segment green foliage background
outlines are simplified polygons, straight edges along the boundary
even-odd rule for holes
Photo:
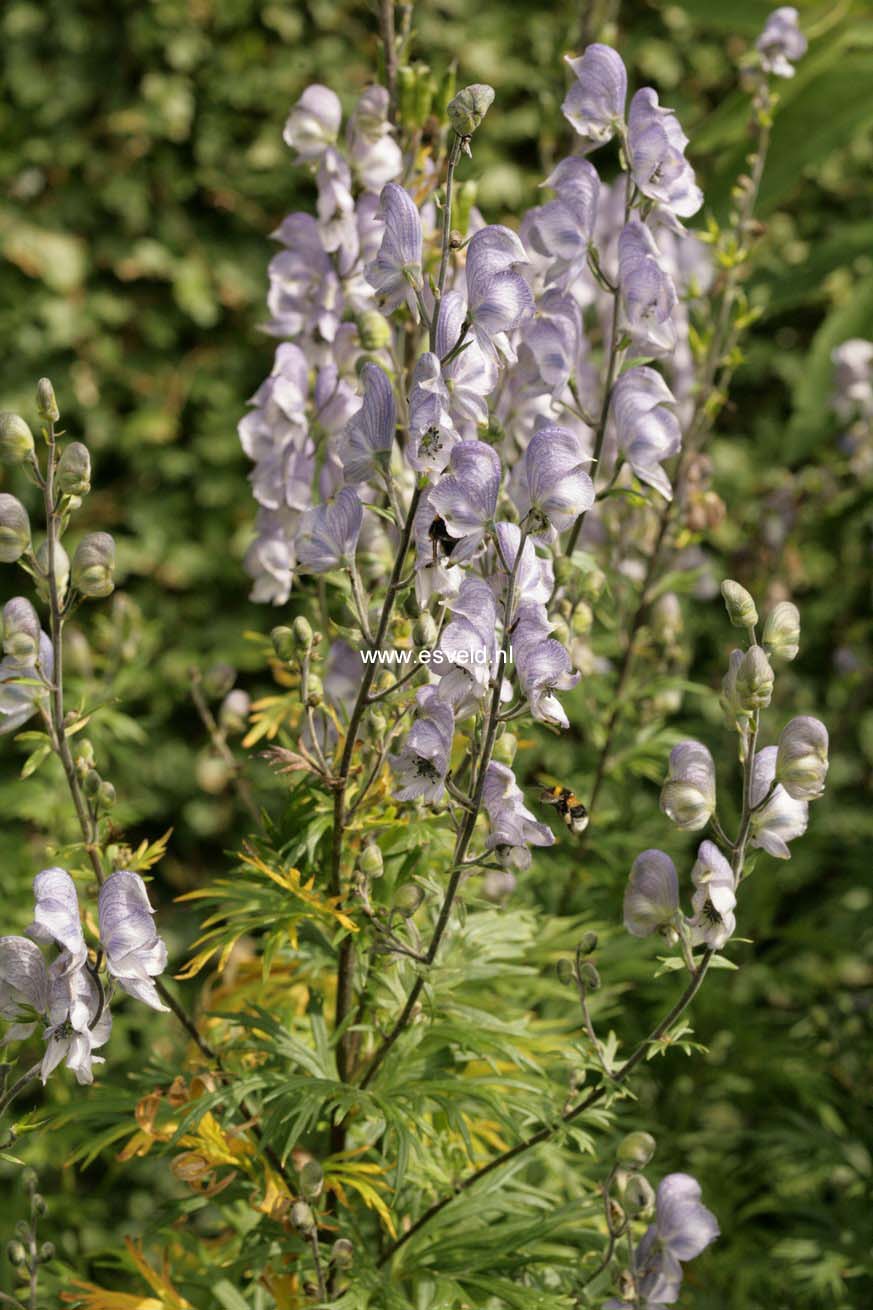
[[[188,696],[189,667],[229,659],[252,691],[268,690],[262,645],[244,634],[267,632],[276,615],[248,604],[241,560],[253,511],[234,425],[269,365],[273,346],[260,334],[269,233],[286,211],[309,201],[280,138],[286,110],[310,80],[331,83],[349,104],[379,60],[374,15],[363,5],[246,0],[9,1],[0,18],[4,95],[0,116],[0,406],[29,412],[36,377],[53,377],[68,430],[91,446],[96,484],[81,525],[115,533],[127,597],[127,641],[119,654],[108,619],[92,657],[119,703],[95,739],[120,794],[119,821],[134,839],[175,828],[157,889],[173,959],[181,959],[195,931],[190,912],[169,911],[170,898],[219,872],[247,830],[230,792],[205,792],[197,768],[204,740]],[[872,481],[848,470],[828,408],[831,348],[851,335],[873,336],[873,6],[846,1],[800,7],[812,48],[782,95],[761,201],[762,235],[751,294],[764,308],[712,446],[716,485],[729,510],[714,543],[719,572],[738,577],[762,599],[786,587],[803,612],[802,656],[778,682],[781,714],[818,712],[832,731],[832,782],[790,864],[763,860],[742,901],[740,972],[716,974],[695,1007],[695,1030],[711,1051],[705,1059],[670,1054],[640,1083],[640,1123],[659,1123],[658,1168],[687,1168],[702,1178],[725,1235],[689,1279],[686,1303],[700,1307],[865,1306],[873,1293],[869,1244],[871,1033],[873,990],[871,587]],[[511,218],[532,201],[547,164],[571,144],[559,108],[565,85],[560,55],[617,24],[619,45],[636,81],[651,80],[680,115],[711,211],[723,218],[733,180],[744,164],[746,112],[734,65],[771,8],[754,0],[589,6],[446,0],[419,7],[414,51],[438,72],[457,57],[460,79],[493,82],[499,97],[474,154],[480,205],[489,220]],[[583,882],[589,918],[615,926],[628,860],[645,845],[670,843],[655,800],[669,735],[634,743],[631,728],[581,869],[567,846],[538,859],[521,895],[549,906],[570,869]],[[51,1204],[50,1235],[69,1261],[88,1273],[123,1233],[148,1232],[174,1184],[151,1159],[119,1169],[110,1147],[83,1173],[60,1167],[66,1151],[57,1139],[27,1145]],[[66,803],[50,771],[20,783],[17,750],[6,740],[0,758],[2,931],[20,931],[27,920],[30,879],[45,851],[33,820],[66,824]],[[691,691],[670,726],[722,745],[714,695],[731,641],[719,604],[688,602]],[[650,982],[649,955],[615,935],[601,949],[605,1019],[634,1034],[662,1004],[664,982]],[[596,753],[583,686],[575,701],[576,734],[546,749],[583,796]],[[112,1043],[113,1069],[136,1069],[146,1048],[169,1060],[175,1039],[128,1012]],[[282,792],[257,760],[251,774],[269,804],[281,810]],[[19,1215],[20,1192],[12,1185],[2,1207],[5,1232]],[[55,1100],[84,1095],[57,1081]],[[532,774],[546,748],[530,752]]]

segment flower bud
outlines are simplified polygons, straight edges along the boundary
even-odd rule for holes
[[[31,544],[31,533],[29,517],[26,510],[17,498],[7,493],[0,493],[0,562],[13,563],[18,561]]]
[[[577,947],[577,956],[584,957],[590,955],[596,950],[598,943],[598,934],[592,931],[587,931],[580,940]]]
[[[635,1173],[628,1178],[622,1194],[622,1201],[627,1214],[632,1218],[638,1217],[651,1212],[655,1203],[655,1192],[648,1180],[640,1174]]]
[[[352,1266],[354,1255],[354,1247],[351,1241],[345,1238],[338,1238],[332,1245],[330,1253],[330,1261],[333,1266],[340,1269],[347,1269]]]
[[[57,422],[60,416],[53,386],[50,380],[44,377],[37,382],[36,397],[37,410],[41,417],[50,422]]]
[[[669,856],[656,849],[648,849],[636,857],[631,868],[623,904],[623,919],[625,927],[633,936],[644,937],[671,927],[676,921],[679,911],[678,879],[675,866]]]
[[[683,619],[681,605],[678,596],[672,592],[668,592],[659,597],[652,610],[651,619],[652,630],[657,638],[666,645],[674,643],[683,630]]]
[[[58,601],[62,602],[66,596],[70,575],[70,562],[68,554],[60,542],[55,542],[54,555],[54,572]],[[44,602],[49,603],[50,599],[50,591],[48,579],[49,558],[48,553],[48,542],[44,541],[36,552],[36,561],[42,575],[36,578],[36,589],[39,596]]]
[[[387,348],[390,344],[392,337],[391,326],[385,317],[376,310],[367,310],[357,316],[356,323],[360,344],[365,351],[372,352]]]
[[[424,898],[424,892],[417,884],[409,883],[400,887],[395,894],[394,907],[404,918],[410,918],[416,913]]]
[[[559,982],[563,985],[568,985],[573,981],[575,974],[574,968],[572,963],[568,958],[564,957],[557,961],[556,966],[556,972]]]
[[[39,1261],[44,1263],[53,1259],[55,1255],[55,1247],[53,1243],[48,1241],[41,1244],[39,1251]]]
[[[300,1184],[303,1195],[310,1200],[317,1199],[322,1192],[324,1181],[323,1170],[317,1160],[309,1159],[300,1170]]]
[[[447,115],[451,125],[459,137],[470,137],[481,123],[495,97],[495,93],[492,87],[486,84],[473,84],[459,91],[447,105]]]
[[[298,653],[307,653],[313,644],[313,631],[309,622],[306,617],[301,615],[296,617],[292,624],[292,630]]]
[[[638,1170],[646,1167],[653,1157],[656,1147],[656,1141],[652,1135],[643,1131],[636,1131],[627,1135],[619,1145],[617,1152],[617,1159],[619,1163],[629,1168]]]
[[[371,843],[363,848],[358,861],[358,866],[362,874],[370,879],[382,877],[384,871],[382,851],[377,844]]]
[[[601,985],[601,981],[599,973],[595,966],[588,961],[580,967],[578,976],[580,984],[588,991],[597,991]]]
[[[34,439],[30,427],[21,416],[10,412],[1,412],[0,417],[0,462],[11,465],[17,465],[29,460],[34,453]]]
[[[571,631],[576,637],[586,635],[591,629],[593,622],[593,613],[590,606],[585,601],[580,601],[574,608],[570,625]]]
[[[474,180],[467,180],[458,188],[456,204],[453,211],[453,218],[459,232],[466,236],[469,226],[471,211],[476,202],[478,191],[478,183]]]
[[[758,615],[754,601],[750,593],[740,584],[735,581],[728,579],[721,584],[721,592],[730,622],[733,626],[746,629],[754,627],[758,621]]]
[[[313,1213],[309,1205],[304,1201],[298,1201],[291,1208],[289,1216],[291,1223],[295,1229],[305,1236],[310,1236],[315,1230],[316,1226]]]
[[[778,603],[766,618],[763,633],[763,644],[770,655],[790,661],[794,659],[798,653],[800,636],[800,616],[798,608],[791,602],[786,601]]]
[[[40,632],[40,624],[38,616],[31,602],[23,597],[16,597],[9,600],[3,608],[2,616],[3,638],[3,652],[14,662],[23,665],[33,662],[39,652]]]
[[[219,711],[219,723],[223,730],[229,734],[241,733],[246,729],[251,703],[250,695],[242,689],[236,689],[229,692],[222,702]]]
[[[517,751],[518,743],[517,737],[510,732],[504,732],[495,743],[492,753],[492,759],[497,762],[508,766],[512,765]]]
[[[660,808],[675,825],[684,831],[695,831],[705,827],[716,807],[716,785],[714,761],[708,749],[701,743],[690,740],[679,743],[671,752],[668,769],[668,777],[661,791]]]
[[[413,628],[413,640],[417,648],[424,649],[432,649],[437,640],[438,630],[436,622],[430,614],[425,611],[415,622]]]
[[[97,807],[102,810],[107,811],[113,808],[116,802],[116,791],[112,783],[108,781],[102,781],[97,791],[96,800]]]
[[[74,554],[72,569],[72,579],[74,587],[83,595],[89,598],[105,598],[114,590],[115,542],[110,534],[103,532],[87,534],[79,543]]]
[[[63,450],[56,471],[56,479],[59,490],[68,496],[83,497],[91,490],[91,463],[90,454],[86,446],[79,442],[73,442]]]
[[[828,768],[828,733],[824,725],[818,720],[809,716],[797,716],[784,727],[779,739],[776,762],[776,779],[792,799],[798,801],[810,801],[818,798],[823,794]]]
[[[774,681],[773,670],[762,647],[753,644],[745,653],[737,669],[735,686],[737,699],[742,710],[749,712],[765,708],[771,703]]]
[[[99,774],[96,770],[92,769],[85,774],[83,781],[83,788],[86,795],[90,798],[95,798],[99,792],[102,780]]]
[[[270,635],[274,651],[277,657],[284,662],[289,662],[295,654],[296,646],[293,632],[290,627],[280,625],[273,628]]]
[[[323,699],[324,691],[322,679],[316,674],[310,673],[308,677],[307,686],[306,704],[312,708],[320,705]]]
[[[226,696],[233,686],[236,676],[236,670],[226,662],[220,662],[208,669],[203,678],[203,688],[209,698],[218,699]]]
[[[517,885],[517,880],[514,873],[508,868],[487,870],[482,881],[482,894],[484,899],[492,904],[501,905],[514,893]]]
[[[9,1262],[15,1267],[22,1267],[26,1261],[26,1250],[21,1242],[13,1239],[7,1243],[6,1251]]]

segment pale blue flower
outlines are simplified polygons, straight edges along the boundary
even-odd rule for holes
[[[705,943],[711,950],[720,950],[732,935],[736,926],[734,911],[736,903],[736,879],[730,864],[715,844],[708,840],[701,843],[690,875],[695,888],[692,900],[694,917],[691,921],[694,944]]]
[[[418,307],[415,292],[422,290],[422,226],[419,211],[408,192],[402,187],[392,182],[387,184],[381,192],[380,205],[384,223],[384,231],[379,251],[374,261],[365,268],[365,276],[375,290],[386,312],[390,312],[405,302],[418,320]]]
[[[34,942],[22,936],[8,936],[0,938],[0,1019],[12,1025],[3,1036],[3,1044],[24,1039],[33,1032],[36,1019],[46,1013],[48,1005],[48,976],[42,953]]]
[[[670,753],[667,779],[662,788],[659,807],[676,826],[685,831],[696,831],[705,827],[715,810],[716,802],[716,785],[715,766],[711,753],[705,745],[695,740],[687,740],[676,745]]]
[[[651,1301],[670,1304],[677,1299],[682,1277],[682,1264],[695,1258],[720,1235],[717,1219],[701,1202],[701,1187],[694,1178],[685,1173],[673,1173],[663,1178],[657,1189],[655,1219],[638,1245],[635,1256],[635,1275],[639,1293]]]
[[[681,445],[681,429],[672,408],[675,403],[673,394],[660,374],[647,366],[638,366],[623,373],[614,387],[610,401],[610,412],[615,428],[619,449],[639,480],[653,487],[667,500],[672,499],[672,487],[669,479],[661,466],[663,461],[677,454]]]
[[[463,436],[473,435],[474,426],[487,422],[488,408],[486,398],[494,391],[498,378],[498,365],[490,352],[484,352],[474,338],[468,334],[463,347],[455,357],[443,364],[443,375],[449,395],[449,408],[452,419],[459,427],[464,426]],[[450,353],[460,340],[466,321],[466,302],[459,292],[453,290],[445,293],[442,302],[436,337],[436,353],[442,361]]]
[[[594,485],[583,467],[591,462],[576,435],[567,429],[555,426],[542,426],[535,431],[528,444],[524,458],[524,484],[522,512],[527,512],[532,530],[539,533],[547,525],[560,532],[570,527],[579,515],[587,511],[594,502]]]
[[[609,141],[623,122],[627,89],[627,74],[623,61],[616,51],[603,44],[596,43],[588,46],[581,57],[567,57],[567,61],[577,79],[568,92],[562,105],[562,112],[582,139],[582,149],[587,152]]]
[[[452,619],[443,630],[437,650],[431,663],[431,672],[440,678],[438,697],[453,708],[459,717],[476,710],[487,693],[494,672],[497,653],[497,612],[495,599],[489,584],[479,577],[469,574],[464,580],[452,604]]]
[[[463,441],[452,449],[448,470],[431,489],[429,500],[434,510],[443,520],[449,535],[458,542],[451,555],[454,562],[465,561],[473,555],[492,525],[495,516],[502,471],[499,457],[493,448],[481,441]]]
[[[99,932],[108,971],[125,992],[157,1010],[168,1009],[161,1001],[152,979],[163,972],[167,962],[166,946],[156,931],[153,920],[154,912],[150,904],[144,881],[135,871],[120,870],[111,874],[101,887],[98,899]]]
[[[17,731],[37,710],[48,694],[47,688],[40,684],[46,680],[50,681],[53,675],[54,660],[50,638],[43,631],[39,634],[39,668],[33,659],[23,663],[18,659],[7,656],[0,662],[0,736]]]
[[[792,6],[780,6],[769,15],[763,31],[756,41],[756,47],[761,57],[761,65],[764,71],[783,78],[792,78],[796,71],[790,61],[796,61],[806,53],[808,45],[806,37],[800,32],[798,25],[798,10]]]
[[[648,228],[634,217],[624,226],[619,239],[619,277],[623,327],[629,334],[634,351],[639,354],[661,355],[672,351],[676,343],[676,330],[672,315],[678,301],[674,285],[662,261],[658,248]]]
[[[775,776],[792,800],[809,802],[818,798],[823,794],[828,770],[828,731],[820,721],[810,716],[799,716],[792,719],[783,729],[778,742]]]
[[[317,160],[337,140],[341,122],[341,107],[339,99],[331,89],[321,84],[313,84],[306,88],[290,112],[285,124],[283,139],[288,146],[297,151],[297,162]]]
[[[790,859],[788,843],[805,833],[808,822],[808,802],[792,798],[783,786],[777,785],[770,795],[771,788],[776,779],[778,748],[770,745],[757,752],[753,762],[750,800],[753,807],[762,806],[752,814],[750,826],[750,845],[764,850],[775,858]],[[768,793],[771,798],[761,805]]]
[[[407,451],[409,462],[416,472],[430,474],[441,473],[448,463],[453,449],[461,439],[451,419],[449,393],[442,374],[439,358],[435,353],[427,352],[419,358],[414,369],[409,400],[409,424],[410,446]]]
[[[340,450],[346,483],[359,483],[367,480],[377,472],[387,472],[396,429],[396,405],[391,382],[384,370],[375,364],[367,363],[362,367],[363,399],[360,409],[347,424]]]
[[[578,683],[580,675],[572,669],[571,658],[560,642],[549,635],[552,627],[544,605],[526,604],[519,607],[517,620],[512,632],[512,650],[518,679],[532,715],[538,721],[564,730],[570,725],[567,716],[554,692],[571,689]]]
[[[442,799],[450,758],[454,726],[454,717],[451,706],[441,699],[435,686],[426,686],[416,694],[416,718],[399,752],[389,756],[389,762],[398,780],[392,795],[403,801],[421,798],[431,805]]]
[[[527,282],[516,270],[518,266],[528,263],[528,257],[517,234],[504,226],[495,225],[485,227],[476,232],[470,241],[467,252],[466,271],[468,303],[467,316],[476,340],[486,356],[496,359],[499,351],[511,361],[515,358],[507,336],[533,311],[533,297]]]
[[[33,921],[26,930],[29,937],[41,943],[54,942],[66,952],[64,972],[71,972],[82,967],[87,959],[87,950],[81,923],[76,886],[68,872],[57,866],[39,872],[34,879],[33,887],[35,904]]]
[[[346,487],[337,496],[333,502],[315,507],[303,514],[297,538],[297,564],[301,571],[321,573],[347,566],[353,560],[363,520],[362,504],[354,490]]]
[[[530,846],[548,846],[554,844],[555,838],[549,827],[537,821],[524,804],[524,797],[512,771],[508,766],[492,761],[486,771],[482,801],[490,822],[490,832],[484,846],[488,851],[493,850],[500,863],[522,871],[529,868],[532,860]]]
[[[675,865],[668,855],[658,849],[648,849],[637,856],[633,863],[624,896],[623,914],[625,929],[634,936],[643,937],[672,927],[676,922],[679,906],[678,880]]]
[[[631,175],[642,194],[655,202],[671,215],[681,218],[689,217],[699,210],[703,202],[702,192],[696,184],[694,172],[684,155],[688,141],[673,111],[659,105],[657,93],[651,88],[642,88],[632,98],[628,116],[628,146]]]

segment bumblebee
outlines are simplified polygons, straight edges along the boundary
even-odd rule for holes
[[[543,803],[555,806],[559,814],[571,833],[578,836],[584,832],[589,822],[589,817],[587,809],[578,799],[574,792],[570,789],[560,785],[555,785],[543,788],[540,798]]]
[[[428,535],[431,542],[433,555],[432,564],[437,565],[440,551],[445,558],[449,558],[460,540],[451,536],[442,517],[436,515],[428,530]]]

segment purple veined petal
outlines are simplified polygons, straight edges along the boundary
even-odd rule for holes
[[[673,111],[659,105],[657,93],[651,88],[642,88],[632,98],[628,116],[628,145],[631,173],[641,192],[678,217],[690,217],[699,210],[703,202],[703,195],[696,183],[694,171],[683,155],[688,141]]]
[[[516,599],[515,610],[525,605],[545,605],[550,599],[554,590],[554,570],[551,559],[538,557],[532,540],[528,536],[523,547],[521,561],[517,570],[515,591]],[[511,571],[517,557],[521,535],[520,525],[501,521],[496,526],[495,533],[499,550],[499,559],[504,570]]]
[[[445,469],[454,448],[461,439],[453,424],[449,410],[449,393],[443,378],[439,358],[435,353],[427,352],[418,359],[415,367],[409,399],[409,425],[411,441],[407,454],[410,463],[417,472],[440,473]]]
[[[750,845],[764,850],[775,858],[790,859],[789,842],[802,835],[807,829],[809,805],[806,801],[793,799],[780,784],[762,807],[753,814],[750,825]],[[753,760],[750,796],[753,808],[765,800],[776,777],[778,747],[772,745],[757,752]]]
[[[764,71],[783,78],[793,77],[796,71],[790,61],[799,59],[806,53],[808,45],[806,37],[800,32],[798,25],[798,10],[793,6],[780,6],[769,15],[763,31],[756,41],[756,48],[761,56],[761,65]]]
[[[254,602],[281,605],[287,603],[293,580],[295,557],[291,543],[282,536],[274,533],[258,537],[247,550],[244,560],[244,567],[254,582],[250,597]]]
[[[40,1015],[45,1014],[48,1003],[48,976],[42,953],[33,941],[21,936],[5,936],[0,939],[0,1018],[14,1023],[23,1010],[30,1009]],[[7,1033],[5,1041],[18,1039]]]
[[[451,454],[449,470],[430,491],[430,502],[436,514],[442,517],[451,536],[459,540],[469,536],[476,536],[478,540],[495,515],[501,476],[501,465],[499,457],[493,448],[480,441],[464,441],[455,446]]]
[[[467,248],[466,273],[468,300],[471,309],[487,291],[493,277],[512,270],[519,264],[526,265],[529,261],[523,245],[517,233],[502,225],[489,225],[474,233]]]
[[[483,642],[490,642],[494,640],[497,618],[496,604],[493,592],[485,580],[474,575],[465,577],[457,596],[452,603],[451,610],[453,617],[461,616],[469,620]]]
[[[581,226],[576,216],[567,204],[558,199],[537,207],[533,212],[531,232],[535,239],[533,243],[538,253],[572,264],[579,260],[581,269],[587,256],[589,236]]]
[[[562,203],[571,211],[581,230],[589,240],[593,237],[600,192],[600,180],[597,171],[588,160],[573,155],[560,161],[547,179],[540,185],[553,189]]]
[[[643,937],[672,924],[677,916],[679,906],[678,879],[674,863],[663,851],[650,849],[641,853],[633,862],[624,898],[624,925],[628,932],[637,937]]]
[[[785,792],[792,800],[804,802],[815,800],[823,794],[828,770],[828,752],[829,742],[827,730],[819,720],[810,716],[798,716],[789,721],[780,735],[777,750],[776,776]]]
[[[636,348],[651,354],[662,354],[673,349],[676,341],[676,330],[672,315],[678,301],[673,282],[663,263],[657,246],[648,228],[634,217],[625,225],[619,239],[619,279],[625,328],[630,333]]]
[[[676,1173],[666,1176],[659,1184],[656,1195],[656,1226],[659,1239],[676,1259],[684,1262],[695,1258],[713,1241],[719,1236],[720,1230],[714,1215],[701,1202],[701,1187],[694,1178],[684,1173]]]
[[[668,775],[661,792],[660,805],[663,813],[682,830],[696,831],[706,826],[716,807],[716,786],[715,765],[711,754],[705,745],[695,740],[687,740],[676,745],[669,756]]]
[[[313,84],[306,88],[288,116],[283,133],[283,139],[288,146],[297,151],[299,160],[317,160],[337,139],[341,122],[341,107],[339,99],[331,89],[321,84]]]
[[[421,287],[422,230],[420,214],[408,191],[391,181],[381,191],[380,206],[384,222],[384,231],[379,251],[374,261],[365,268],[365,275],[389,312],[405,301],[417,317],[418,310],[414,287]]]
[[[362,92],[349,123],[348,134],[350,159],[359,182],[368,191],[379,192],[385,184],[399,176],[403,162],[401,150],[392,135],[393,129],[388,121],[389,99],[386,88],[374,84]]]
[[[69,953],[68,972],[81,968],[87,958],[87,950],[82,929],[76,887],[68,872],[58,867],[52,867],[37,874],[33,884],[35,904],[34,920],[26,931],[29,936],[37,941],[46,942],[53,941]]]
[[[531,291],[523,277],[513,272],[494,273],[487,282],[480,280],[475,303],[471,299],[470,318],[477,331],[477,338],[481,344],[488,343],[496,336],[513,330],[533,311],[534,303]]]
[[[490,353],[483,352],[475,338],[468,336],[463,350],[443,366],[443,373],[449,392],[449,405],[450,415],[456,423],[480,424],[487,421],[488,407],[485,398],[494,391],[498,378],[498,368]],[[458,342],[464,327],[467,311],[466,301],[459,292],[452,290],[445,294],[438,323],[435,352],[441,359],[448,355]]]
[[[299,570],[317,573],[325,572],[342,567],[353,559],[363,520],[362,504],[354,490],[347,487],[340,492],[332,503],[315,507],[303,514],[297,539],[297,562]]]
[[[631,369],[621,376],[613,391],[610,404],[610,414],[615,428],[618,446],[639,480],[653,486],[668,500],[672,498],[672,488],[668,477],[660,466],[662,461],[678,453],[681,445],[681,428],[672,408],[676,401],[663,378],[653,369],[644,366]]]
[[[108,877],[99,893],[98,904],[101,943],[104,948],[108,970],[124,991],[157,1010],[166,1010],[152,980],[164,970],[167,960],[166,947],[156,931],[153,919],[154,912],[149,901],[145,883],[137,873],[127,870],[119,870]]]
[[[524,468],[531,509],[538,512],[559,532],[571,526],[579,514],[586,512],[594,502],[594,488],[590,477],[582,468],[591,461],[584,452],[576,435],[568,430],[558,427],[549,426],[539,428],[530,439],[524,458]]]
[[[361,407],[346,426],[341,453],[346,484],[364,482],[379,469],[387,469],[396,429],[396,409],[393,388],[387,374],[377,365],[368,362],[362,367],[363,399]]]
[[[583,149],[591,150],[611,139],[619,123],[623,120],[627,90],[627,73],[622,60],[616,51],[603,44],[595,43],[587,47],[583,55],[576,58],[567,57],[567,61],[577,80],[569,90],[562,105],[562,112],[582,139]]]

